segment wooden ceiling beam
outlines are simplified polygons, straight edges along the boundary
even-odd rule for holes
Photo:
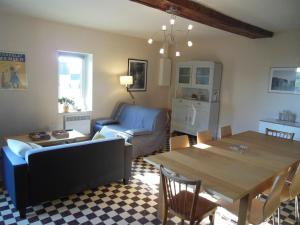
[[[176,10],[176,15],[197,22],[216,28],[232,33],[244,36],[252,39],[261,38],[269,38],[273,36],[273,32],[269,31],[253,25],[249,24],[226,15],[212,9],[196,2],[189,0],[129,0],[131,1],[164,11],[166,12],[172,8]]]

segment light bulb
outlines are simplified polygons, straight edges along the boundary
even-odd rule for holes
[[[149,38],[148,41],[149,44],[152,44],[153,43],[153,39],[151,38]]]
[[[192,30],[193,29],[193,25],[191,24],[188,25],[188,30]]]
[[[188,47],[192,47],[193,46],[193,42],[192,41],[188,41],[188,43],[187,41]]]
[[[170,19],[170,24],[173,25],[175,24],[175,19],[171,18],[173,19]]]
[[[300,67],[297,67],[296,72],[299,73],[300,73]]]
[[[159,54],[164,54],[164,48],[161,48],[159,52],[161,53]]]
[[[177,50],[175,54],[177,58],[178,57],[180,56],[180,52],[178,51]]]
[[[162,30],[165,31],[167,30],[167,26],[166,25],[162,25]]]

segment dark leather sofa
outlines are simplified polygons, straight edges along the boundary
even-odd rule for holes
[[[4,184],[6,189],[21,217],[26,217],[26,207],[35,205],[45,201],[53,200],[59,198],[91,188],[95,188],[101,185],[120,180],[127,184],[131,175],[132,147],[129,143],[125,145],[124,139],[118,138],[109,139],[91,141],[47,147],[28,151],[24,159],[16,155],[6,146],[2,148],[3,162],[3,170]]]

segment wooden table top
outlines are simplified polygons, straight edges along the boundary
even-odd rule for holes
[[[64,141],[71,141],[76,139],[78,141],[83,141],[88,139],[89,138],[85,135],[75,130],[68,131],[69,135],[69,138],[57,138],[52,135],[50,131],[48,132],[46,132],[50,135],[50,139],[49,140],[45,140],[35,141],[31,140],[28,134],[13,136],[5,138],[6,140],[8,139],[12,139],[19,140],[25,142],[31,142],[44,146],[55,145],[56,143],[60,143]]]
[[[253,192],[266,182],[271,179],[283,170],[291,166],[300,160],[300,142],[294,141],[287,141],[255,132],[251,131],[247,131],[221,140],[209,142],[206,149],[200,149],[195,147],[191,147],[181,150],[168,152],[147,157],[144,160],[156,166],[163,165],[177,173],[191,179],[197,179],[201,180],[204,187],[219,195],[225,200],[232,202],[240,199],[246,195]],[[247,149],[242,153],[232,149],[232,145],[244,145]]]

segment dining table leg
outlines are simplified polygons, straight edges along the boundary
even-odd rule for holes
[[[251,207],[252,199],[251,199],[249,194],[240,199],[239,209],[238,218],[238,225],[247,225],[249,224],[248,219],[248,215],[249,217]]]
[[[163,221],[164,216],[165,212],[165,209],[164,194],[162,182],[162,176],[160,176],[159,192],[158,203],[158,219],[161,221]]]

